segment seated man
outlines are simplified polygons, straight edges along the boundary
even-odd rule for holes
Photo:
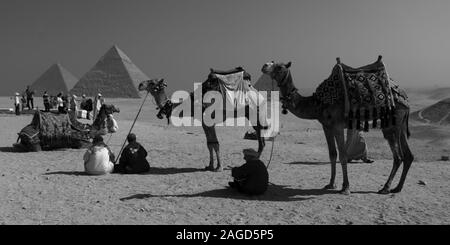
[[[84,156],[84,165],[86,173],[92,175],[102,175],[107,174],[112,172],[114,168],[114,164],[112,163],[114,160],[114,155],[107,145],[103,141],[102,136],[98,135],[94,137],[92,145],[86,152]]]
[[[147,151],[143,147],[143,146],[136,141],[136,135],[131,133],[127,136],[127,140],[129,144],[125,147],[120,158],[119,163],[114,169],[114,173],[135,174],[144,173],[150,171],[150,166],[146,158],[147,156]]]
[[[347,130],[347,140],[346,145],[348,161],[350,163],[353,161],[361,160],[365,163],[373,163],[374,161],[368,158],[367,155],[367,145],[364,138],[363,133],[362,131],[351,130]]]
[[[232,177],[234,178],[234,182],[229,182],[229,185],[233,188],[237,189],[239,192],[250,195],[258,195],[262,194],[267,190],[268,184],[268,173],[266,167],[263,162],[259,160],[259,154],[255,150],[251,149],[245,149],[243,152],[246,163],[239,167],[232,168]]]

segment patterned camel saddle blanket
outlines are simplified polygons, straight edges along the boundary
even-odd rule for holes
[[[249,80],[249,75],[243,70],[239,70],[235,73],[228,73],[224,72],[220,73],[216,73],[214,69],[211,74],[213,77],[218,79],[220,89],[224,99],[224,105],[226,102],[226,110],[235,111],[233,110],[245,108],[245,106],[249,106],[251,110],[259,107],[264,106],[266,102],[265,98],[254,88]]]
[[[336,104],[343,105],[345,110],[345,117],[349,119],[348,127],[351,128],[356,120],[356,127],[360,129],[362,120],[366,122],[364,128],[368,132],[368,121],[373,119],[373,126],[377,127],[377,120],[380,119],[382,128],[387,127],[391,124],[395,124],[394,112],[395,112],[396,103],[400,103],[408,107],[408,100],[406,94],[393,80],[389,78],[388,74],[380,56],[376,62],[359,68],[353,68],[340,62],[339,58],[337,63],[328,79],[321,83],[314,94],[316,98],[321,106],[327,106]]]

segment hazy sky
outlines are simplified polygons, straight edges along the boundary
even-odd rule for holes
[[[336,57],[340,56],[343,62],[351,66],[361,66],[375,61],[378,54],[382,54],[390,75],[405,87],[435,84],[450,85],[448,73],[450,69],[450,0],[354,0],[269,1],[261,0],[176,0],[126,0],[2,0],[0,10],[0,94],[9,94],[32,83],[51,65],[58,61],[80,79],[113,44],[117,44],[149,77],[164,77],[168,81],[170,91],[182,89],[193,90],[192,82],[204,82],[210,67],[221,69],[243,66],[256,78],[260,75],[260,67],[267,61],[293,61],[292,73],[299,90],[314,88],[330,74]]]

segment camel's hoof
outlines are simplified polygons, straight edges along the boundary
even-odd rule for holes
[[[395,188],[391,190],[390,193],[400,193],[401,192],[401,188]]]
[[[339,194],[346,195],[350,195],[351,193],[349,189],[350,188],[344,188],[346,189],[341,189],[343,190],[339,191]]]
[[[329,184],[327,185],[322,189],[327,190],[333,190],[337,189],[337,186],[333,184]]]
[[[389,189],[385,188],[381,189],[379,192],[378,190],[378,194],[380,194],[385,195],[390,193]]]
[[[206,171],[215,171],[214,167],[210,166],[208,166],[203,169]]]
[[[222,167],[218,167],[214,169],[214,172],[222,172],[223,170],[223,168]]]

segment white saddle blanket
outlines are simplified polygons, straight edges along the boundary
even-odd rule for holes
[[[266,105],[266,101],[264,97],[252,86],[250,82],[244,79],[244,72],[241,72],[233,74],[227,75],[223,75],[215,74],[219,80],[221,88],[225,98],[226,108],[227,111],[233,111],[236,109],[241,109],[248,105],[251,109],[255,109]]]

